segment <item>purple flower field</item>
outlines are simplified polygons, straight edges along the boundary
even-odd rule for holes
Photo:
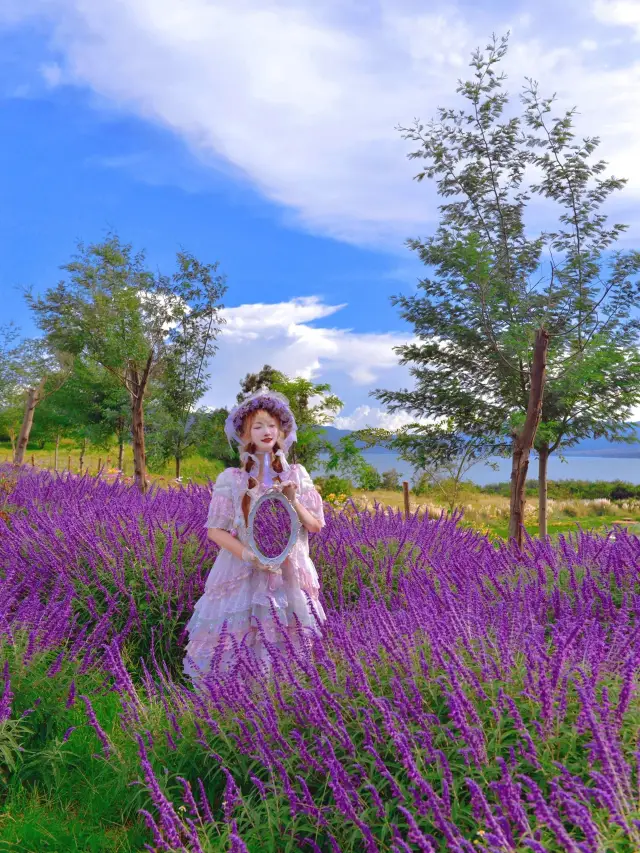
[[[2,812],[17,814],[19,797],[36,784],[48,791],[53,801],[83,803],[104,830],[103,847],[20,847],[24,850],[279,851],[398,853],[412,851],[640,851],[640,707],[637,693],[640,664],[640,539],[623,531],[609,536],[581,533],[553,544],[528,539],[523,553],[457,526],[458,519],[408,519],[388,510],[328,512],[326,528],[311,538],[311,552],[321,577],[328,622],[307,658],[293,648],[276,662],[273,680],[262,684],[249,656],[239,650],[237,675],[213,677],[207,697],[195,693],[181,671],[186,639],[183,632],[216,554],[202,527],[209,496],[205,488],[193,486],[141,495],[131,486],[22,470],[19,476],[9,467],[0,468],[0,691]],[[106,826],[121,825],[120,847],[110,843]],[[0,843],[7,826],[0,812]]]

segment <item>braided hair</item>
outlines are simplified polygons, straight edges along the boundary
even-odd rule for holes
[[[251,429],[254,421],[258,414],[265,413],[263,410],[256,410],[248,413],[244,420],[241,433],[243,440],[244,450],[251,454],[255,454],[257,448],[255,443],[250,441]],[[250,475],[248,483],[248,488],[251,489],[257,485],[257,481],[255,477],[251,476],[251,472],[255,464],[253,459],[249,457],[244,464],[243,469]],[[250,505],[250,497],[246,492],[243,497],[241,506],[246,525],[248,523],[248,516]],[[274,456],[272,466],[277,475],[283,472],[282,460],[278,457]],[[274,418],[278,424],[278,435],[282,436],[282,429],[280,419],[275,415],[270,412],[265,412]],[[281,447],[280,441],[275,441],[272,453],[275,454]],[[274,482],[281,482],[280,477],[276,475]]]

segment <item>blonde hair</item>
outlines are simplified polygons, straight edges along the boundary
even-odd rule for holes
[[[274,455],[281,447],[280,440],[284,439],[284,433],[282,429],[280,419],[274,414],[265,409],[259,409],[247,414],[242,426],[241,436],[243,449],[252,454],[256,453],[256,444],[251,441],[251,429],[255,420],[259,414],[263,413],[272,417],[277,423],[279,440],[274,443],[273,451]],[[246,493],[243,497],[241,506],[245,520],[245,524],[248,524],[248,516],[250,504],[250,496]],[[278,475],[283,472],[282,460],[278,457],[273,458],[272,468]],[[250,474],[254,464],[253,459],[248,458],[242,468]],[[258,483],[255,477],[249,476],[248,488],[252,488]],[[280,482],[280,476],[274,477],[274,482]]]

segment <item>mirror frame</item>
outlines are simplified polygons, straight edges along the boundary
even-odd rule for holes
[[[258,560],[271,571],[278,572],[281,564],[286,560],[295,544],[301,525],[300,520],[290,501],[286,497],[277,487],[271,487],[261,496],[257,500],[251,509],[248,519],[248,533],[249,547]],[[275,557],[268,558],[260,552],[255,541],[254,532],[254,521],[259,508],[266,500],[274,498],[283,504],[291,520],[291,530],[288,542],[283,552]]]

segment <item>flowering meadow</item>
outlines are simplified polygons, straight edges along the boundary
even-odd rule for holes
[[[3,467],[0,478],[0,851],[281,851],[395,853],[443,851],[640,851],[640,706],[636,697],[640,658],[640,539],[621,530],[601,536],[580,531],[553,544],[527,538],[523,552],[459,525],[460,518],[408,518],[387,509],[326,508],[327,526],[309,541],[321,577],[328,622],[306,656],[291,645],[286,656],[275,659],[273,677],[263,684],[248,655],[238,649],[238,673],[213,678],[206,693],[196,693],[182,672],[186,626],[217,551],[202,528],[210,493],[199,485],[141,495],[128,484]]]

